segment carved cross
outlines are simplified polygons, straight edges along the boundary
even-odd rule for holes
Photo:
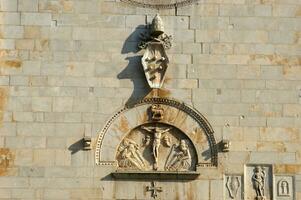
[[[163,192],[162,187],[156,187],[156,184],[153,180],[151,184],[153,186],[147,186],[146,189],[147,191],[151,191],[152,193],[151,197],[152,196],[155,200],[158,196],[158,192],[162,192],[162,190]]]

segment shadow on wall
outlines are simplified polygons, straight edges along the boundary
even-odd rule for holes
[[[68,150],[71,151],[71,154],[74,154],[78,152],[79,151],[83,150],[83,147],[84,141],[85,140],[81,139],[76,142],[69,146]]]
[[[151,90],[146,82],[141,61],[142,55],[132,55],[139,53],[140,49],[138,47],[139,42],[141,33],[145,33],[147,30],[147,26],[145,25],[139,25],[124,42],[123,47],[121,51],[122,54],[127,54],[126,60],[128,60],[128,64],[117,76],[118,79],[129,79],[133,82],[134,88],[132,93],[126,103],[126,106],[130,106],[141,100],[147,96],[150,92]]]

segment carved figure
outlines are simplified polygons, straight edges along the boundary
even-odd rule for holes
[[[227,180],[226,187],[227,187],[229,194],[229,196],[233,199],[235,199],[237,195],[237,193],[240,187],[240,182],[239,177],[235,176],[234,176],[229,177],[228,175]]]
[[[171,140],[169,136],[167,135],[163,136],[163,137],[162,141],[163,139],[163,144],[168,147],[172,146],[171,145]]]
[[[187,140],[182,139],[179,145],[173,145],[170,153],[168,157],[165,165],[165,169],[171,171],[188,171],[191,166],[191,156],[189,151],[188,142]]]
[[[278,185],[278,196],[290,196],[289,183],[285,180],[280,180],[277,185]]]
[[[167,132],[172,129],[170,128],[163,129],[156,127],[146,127],[142,126],[141,128],[153,134],[153,138],[152,151],[154,158],[154,167],[153,165],[154,170],[157,170],[158,166],[158,165],[159,148],[161,144],[161,140],[162,134]]]
[[[164,113],[164,109],[159,105],[161,104],[155,104],[151,105],[149,109],[150,111],[150,119],[154,121],[159,121],[163,119]]]
[[[265,200],[264,192],[265,188],[265,184],[266,174],[264,168],[259,166],[256,166],[254,170],[254,174],[253,174],[252,178],[254,189],[256,193],[256,200]]]
[[[120,146],[118,150],[120,153],[119,167],[126,168],[137,168],[141,170],[142,169],[145,167],[145,163],[144,159],[139,151],[139,145],[137,144],[133,141],[129,139],[125,138]]]

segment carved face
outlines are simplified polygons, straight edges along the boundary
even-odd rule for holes
[[[181,140],[180,143],[180,150],[182,151],[186,151],[188,148],[188,146],[185,140]]]

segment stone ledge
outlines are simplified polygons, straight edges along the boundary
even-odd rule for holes
[[[200,174],[201,173],[193,171],[185,172],[180,172],[160,171],[116,171],[111,173],[112,176],[117,179],[156,179],[173,180],[177,179],[184,180],[193,180],[197,178]]]

